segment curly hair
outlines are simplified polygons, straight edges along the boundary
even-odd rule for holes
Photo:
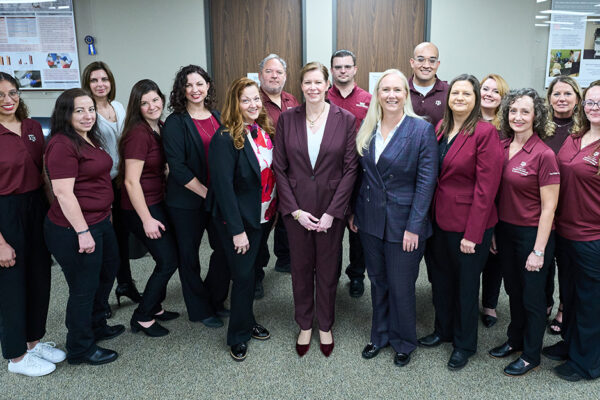
[[[582,92],[580,86],[576,80],[568,76],[560,75],[555,78],[550,84],[548,88],[546,97],[549,116],[549,120],[553,121],[554,113],[551,103],[551,97],[554,90],[554,86],[558,83],[564,83],[569,85],[573,90],[577,98],[577,99],[572,116],[573,123],[569,131],[571,133],[577,132],[581,129],[582,125],[580,112],[581,108],[580,104],[582,100]],[[552,125],[546,133],[547,137],[553,136],[555,132],[556,124],[553,123]]]
[[[205,80],[209,87],[204,102],[204,106],[207,110],[211,111],[214,107],[216,103],[216,92],[214,86],[213,81],[206,71],[202,67],[195,65],[190,65],[180,68],[175,77],[172,90],[169,99],[169,110],[173,112],[182,113],[186,111],[187,100],[185,96],[187,80],[189,74],[196,73],[200,75]]]
[[[534,113],[533,130],[542,139],[546,139],[548,130],[555,124],[548,117],[546,102],[544,98],[540,97],[536,90],[532,88],[521,88],[523,89],[511,90],[503,99],[500,108],[500,129],[506,136],[511,138],[514,136],[514,132],[509,123],[509,112],[511,107],[517,99],[527,96],[531,98],[533,102]]]
[[[245,128],[241,111],[240,110],[240,97],[244,89],[251,86],[255,86],[258,89],[256,82],[246,77],[242,77],[234,81],[230,86],[227,91],[224,107],[222,113],[222,124],[230,135],[233,141],[235,148],[239,150],[244,147],[245,137]],[[264,107],[263,106],[256,121],[260,127],[272,137],[275,131]]]
[[[475,97],[475,103],[473,109],[461,127],[460,131],[469,137],[475,130],[477,124],[481,117],[481,97],[479,81],[473,75],[467,74],[461,74],[452,80],[449,85],[449,89],[446,98],[446,105],[444,115],[439,129],[437,133],[441,133],[448,136],[452,131],[454,127],[453,111],[450,107],[449,99],[454,85],[460,81],[466,81],[471,83]]]
[[[82,80],[81,84],[83,89],[87,91],[91,95],[90,85],[91,77],[91,73],[98,70],[102,70],[106,72],[108,78],[111,86],[111,89],[107,96],[109,103],[115,100],[116,92],[116,85],[115,81],[114,76],[111,71],[107,64],[101,61],[95,61],[86,66],[82,74]]]
[[[20,122],[27,118],[29,114],[28,108],[24,102],[21,96],[19,94],[19,103],[15,112],[15,116]],[[14,86],[17,92],[20,88],[19,82],[12,76],[4,72],[0,72],[0,81],[7,81]]]

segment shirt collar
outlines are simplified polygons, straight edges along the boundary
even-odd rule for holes
[[[389,135],[388,136],[387,141],[389,141],[393,135],[397,130],[404,120],[406,116],[406,113],[404,113],[403,116],[397,125],[391,130]],[[381,131],[381,120],[377,122],[376,129],[376,136],[380,137],[383,141],[383,137]]]
[[[521,149],[530,155],[534,148],[541,140],[535,131],[534,133],[527,141]],[[504,146],[505,149],[509,147],[511,143],[514,138],[510,139],[510,138],[505,141]]]

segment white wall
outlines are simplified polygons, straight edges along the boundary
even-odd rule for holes
[[[544,83],[545,67],[549,33],[548,28],[534,27],[536,13],[551,6],[550,2],[537,4],[535,0],[432,0],[430,40],[439,47],[441,64],[438,73],[439,77],[448,81],[462,73],[471,73],[480,79],[490,73],[496,73],[505,78],[511,88],[532,87],[545,94]]]
[[[179,0],[167,2],[163,0],[76,0],[74,5],[76,29],[79,46],[80,65],[82,69],[91,61],[102,60],[110,66],[116,78],[117,99],[125,105],[131,86],[140,79],[147,78],[155,80],[168,98],[174,76],[180,66],[192,63],[207,67],[208,51],[205,32],[204,0]],[[543,91],[548,34],[548,28],[534,28],[535,12],[550,7],[550,1],[536,5],[535,0],[432,0],[431,39],[440,49],[441,64],[439,74],[442,79],[449,80],[461,73],[468,72],[480,77],[492,72],[501,74],[513,88],[530,86]],[[306,61],[320,61],[327,66],[333,50],[333,0],[305,0]],[[58,92],[27,92],[24,96],[33,116],[50,116]],[[96,38],[97,56],[89,56],[82,38],[90,34]]]

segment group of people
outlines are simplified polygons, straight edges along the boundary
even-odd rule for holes
[[[447,341],[454,344],[447,368],[460,370],[477,350],[478,319],[488,328],[497,323],[496,307],[503,279],[510,303],[510,320],[506,342],[488,351],[493,358],[517,357],[503,369],[508,376],[522,376],[540,365],[540,355],[565,362],[553,369],[559,377],[572,381],[600,377],[600,192],[600,80],[583,91],[572,77],[557,76],[544,99],[533,89],[510,90],[503,77],[492,73],[480,81],[467,73],[447,82],[438,79],[439,54],[437,47],[427,42],[417,45],[410,61],[413,74],[408,80],[397,68],[383,72],[371,94],[355,85],[356,56],[344,49],[332,54],[330,69],[311,61],[299,72],[304,104],[285,91],[287,64],[273,53],[259,63],[259,84],[243,76],[230,84],[220,113],[216,109],[215,84],[204,69],[192,64],[178,70],[169,99],[170,115],[162,122],[166,98],[154,81],[143,79],[133,86],[126,109],[115,100],[115,80],[107,64],[95,61],[84,69],[81,89],[65,90],[58,98],[52,115],[50,139],[46,145],[38,123],[30,119],[14,77],[0,73],[0,309],[2,350],[10,372],[33,376],[49,374],[65,357],[72,364],[102,364],[114,361],[119,354],[96,344],[120,335],[126,327],[106,324],[112,313],[107,300],[117,276],[116,299],[125,296],[139,303],[130,320],[131,331],[157,337],[169,334],[164,323],[180,316],[162,307],[170,277],[178,270],[189,319],[217,329],[228,318],[227,343],[234,361],[246,359],[250,339],[267,340],[271,333],[253,315],[253,300],[264,296],[262,281],[269,258],[268,235],[274,230],[275,270],[291,272],[295,317],[300,330],[295,345],[300,358],[309,351],[316,318],[321,352],[328,358],[334,349],[335,296],[341,272],[342,238],[348,228],[350,296],[361,297],[365,270],[369,276],[373,309],[370,340],[361,353],[368,360],[390,345],[395,365],[406,366],[417,346],[433,347]],[[70,290],[66,313],[66,353],[43,341],[50,294],[50,252],[61,266]],[[432,290],[435,319],[433,332],[417,340],[415,286],[423,256]],[[141,295],[131,277],[128,249],[129,233],[145,246],[156,263]],[[201,280],[198,251],[205,230],[212,250],[206,278]],[[548,328],[557,269],[560,297],[559,312]],[[545,329],[563,337],[556,345],[542,348]],[[483,281],[482,308],[479,312],[480,276]]]

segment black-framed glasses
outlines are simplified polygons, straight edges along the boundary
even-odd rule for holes
[[[20,96],[20,91],[16,90],[11,90],[7,93],[0,92],[0,100],[4,100],[4,99],[7,95],[14,100],[18,99]]]

